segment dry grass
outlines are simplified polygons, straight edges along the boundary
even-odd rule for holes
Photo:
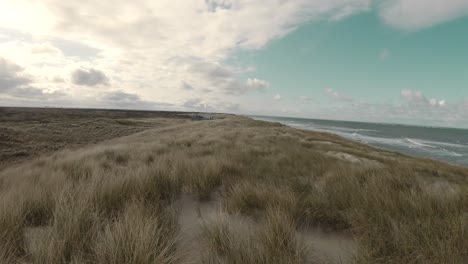
[[[144,130],[187,121],[188,116],[175,112],[137,111],[131,111],[95,109],[64,109],[42,108],[16,108],[0,107],[0,169],[14,163],[18,163],[65,148],[77,148],[111,139],[136,133]]]
[[[97,263],[122,264],[131,263],[152,264],[167,264],[178,263],[178,257],[176,253],[176,246],[177,228],[175,214],[168,212],[160,212],[160,208],[152,208],[152,205],[147,206],[141,201],[127,203],[125,210],[114,221],[107,223],[97,238],[94,248],[94,253],[96,257]]]
[[[296,196],[290,189],[283,187],[277,187],[272,185],[248,181],[244,181],[228,187],[224,195],[224,206],[228,212],[233,214],[237,213],[248,214],[246,215],[257,216],[263,214],[266,209],[271,207],[275,207],[287,212],[291,215],[295,215],[296,208],[298,203]]]
[[[275,264],[286,263],[298,264],[307,263],[313,263],[308,257],[307,252],[305,247],[296,236],[296,226],[292,218],[288,214],[272,208],[267,210],[263,225],[253,230],[246,229],[243,223],[235,223],[226,218],[221,217],[205,224],[202,235],[209,245],[203,259],[203,263],[230,263],[234,264],[251,263]]]
[[[329,134],[301,131],[280,125],[231,116],[223,116],[216,120],[179,123],[150,130],[79,150],[57,152],[51,156],[0,171],[0,263],[183,263],[191,243],[183,243],[177,218],[179,195],[186,192],[193,194],[201,203],[214,199],[221,204],[223,217],[215,221],[205,221],[198,242],[202,243],[202,259],[193,258],[194,262],[209,263],[322,263],[312,258],[306,241],[298,240],[297,232],[318,226],[332,232],[345,233],[357,240],[358,246],[353,262],[361,263],[466,263],[468,259],[468,169],[429,160],[419,159],[354,143]],[[352,162],[324,154],[330,152],[344,153],[376,162]],[[31,240],[30,230],[41,230],[41,235]],[[249,220],[241,223],[233,223],[232,218],[240,217]]]

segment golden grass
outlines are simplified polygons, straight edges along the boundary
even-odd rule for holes
[[[180,228],[177,218],[179,195],[186,192],[191,193],[202,203],[217,198],[225,214],[249,219],[256,225],[249,232],[227,219],[204,223],[199,241],[203,246],[203,257],[193,261],[204,263],[322,263],[310,256],[303,241],[297,239],[297,231],[318,226],[332,232],[345,232],[357,240],[358,248],[353,262],[360,263],[465,263],[468,259],[468,169],[430,160],[418,159],[348,141],[334,135],[297,130],[280,125],[232,116],[225,116],[215,120],[178,124],[150,130],[80,150],[59,152],[44,158],[0,171],[0,263],[184,263],[184,252],[190,252],[190,243],[181,243]],[[331,151],[374,161],[358,163],[324,154]],[[31,241],[30,229],[42,230],[41,236]]]
[[[178,263],[179,259],[176,253],[176,249],[177,225],[174,214],[170,212],[159,212],[161,208],[154,208],[150,205],[146,205],[140,201],[134,201],[127,204],[121,215],[117,217],[114,221],[107,223],[97,237],[94,247],[94,252],[97,263],[121,264],[134,263],[148,264],[153,263],[167,264]]]
[[[224,218],[219,218],[205,224],[202,235],[204,239],[208,242],[208,249],[203,259],[203,263],[230,263],[234,264],[251,263],[271,263],[275,264],[286,263],[298,264],[303,263],[311,263],[307,255],[306,249],[296,236],[296,226],[293,220],[288,214],[274,208],[270,208],[266,212],[264,225],[256,230],[248,230],[235,226],[243,223],[236,223]]]

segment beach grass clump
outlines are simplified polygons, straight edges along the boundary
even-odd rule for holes
[[[83,259],[92,252],[92,241],[96,238],[96,234],[101,225],[100,214],[87,196],[82,194],[84,190],[79,188],[77,190],[67,189],[58,194],[52,222],[49,231],[42,239],[37,242],[35,255],[33,257],[34,261],[38,263],[67,263],[77,259]]]
[[[107,217],[111,217],[117,214],[121,211],[128,200],[135,199],[135,197],[140,195],[139,190],[140,190],[140,186],[136,178],[132,178],[127,176],[119,176],[115,175],[114,177],[108,177],[98,178],[94,180],[88,185],[89,189],[87,191],[91,197],[93,205],[96,209]]]
[[[22,198],[22,206],[25,213],[24,221],[26,226],[39,226],[46,225],[52,220],[55,203],[54,195],[51,195],[52,191],[51,189],[40,186],[35,186],[31,184],[25,184],[17,191]]]
[[[226,176],[223,170],[226,162],[218,158],[214,157],[194,159],[185,164],[187,169],[183,176],[182,176],[190,192],[195,193],[200,200],[209,200],[214,190],[221,185],[222,179]]]
[[[262,249],[264,250],[262,258],[266,260],[264,263],[293,263],[297,264],[310,262],[306,248],[296,236],[296,224],[293,218],[287,213],[279,209],[270,208],[266,213],[265,225],[259,230],[258,237],[260,241]]]
[[[266,216],[262,221],[262,227],[250,226],[250,230],[247,223],[242,223],[225,216],[221,216],[213,221],[206,223],[203,228],[202,238],[207,241],[208,247],[207,252],[204,252],[203,263],[231,263],[235,264],[248,263],[272,263],[276,264],[285,263],[291,263],[295,264],[310,263],[306,248],[296,236],[296,227],[292,218],[287,214],[278,209],[271,208],[267,210]]]
[[[140,188],[138,191],[139,195],[142,196],[145,201],[149,202],[158,203],[159,200],[170,201],[168,202],[175,200],[181,192],[183,183],[181,178],[179,175],[168,170],[167,169],[164,164],[160,162],[154,165],[148,167],[137,172],[139,178],[139,182]]]
[[[240,213],[253,216],[264,212],[267,208],[272,207],[279,208],[290,213],[290,215],[294,215],[297,203],[295,194],[287,187],[280,187],[265,183],[261,183],[245,180],[239,183],[230,185],[225,192],[224,197],[224,208],[231,213]]]
[[[361,250],[357,256],[361,263],[374,263],[379,260],[383,263],[457,263],[467,257],[466,250],[460,245],[468,243],[467,224],[461,220],[466,217],[463,205],[463,195],[457,195],[450,198],[440,198],[443,196],[434,196],[424,191],[411,170],[402,166],[398,168],[382,169],[368,169],[356,168],[344,177],[339,172],[326,183],[324,191],[330,204],[330,210],[341,212],[341,214],[359,239]]]
[[[176,245],[177,239],[177,222],[174,212],[161,210],[160,208],[146,205],[144,201],[133,201],[126,204],[122,213],[113,220],[106,223],[101,232],[97,235],[93,249],[93,254],[97,263],[122,264],[130,263],[153,264],[159,263],[164,264],[180,263]]]
[[[26,213],[19,198],[16,194],[8,193],[0,196],[2,202],[0,205],[0,260],[4,263],[9,263],[6,261],[18,258],[25,252],[23,236],[23,232],[25,225],[25,217]]]

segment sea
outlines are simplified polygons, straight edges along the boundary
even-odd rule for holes
[[[434,159],[468,167],[468,129],[417,126],[396,124],[374,123],[343,121],[326,120],[284,117],[249,116],[252,118],[259,120],[274,122],[278,122],[288,126],[308,130],[329,132],[351,140],[371,145],[377,147],[399,152],[414,156]]]

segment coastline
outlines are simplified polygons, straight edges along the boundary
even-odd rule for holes
[[[401,134],[393,138],[389,138],[384,135],[380,136],[374,133],[370,139],[372,140],[366,140],[365,129],[359,130],[354,127],[362,123],[371,126],[375,125],[382,126],[394,126],[394,124],[380,124],[345,121],[323,120],[316,119],[272,117],[260,116],[247,116],[256,120],[271,122],[277,122],[293,128],[309,131],[324,132],[340,136],[348,140],[358,143],[365,144],[380,149],[396,152],[413,157],[418,158],[430,159],[436,161],[445,162],[454,165],[468,168],[468,164],[464,158],[467,154],[468,149],[468,145],[463,145],[444,142],[439,142],[425,141],[421,139],[414,139]],[[336,127],[335,131],[333,127],[327,127],[323,128],[319,125],[311,125],[314,121],[327,122],[335,122],[339,124],[352,124],[353,126]],[[437,149],[435,146],[429,144],[432,144],[463,148],[464,154],[455,153],[455,151],[444,148]],[[408,128],[429,129],[438,129],[432,127],[400,125]],[[353,127],[354,134],[341,131],[349,127]],[[302,123],[292,122],[289,120],[301,120]],[[444,153],[432,154],[436,150]],[[441,129],[454,129],[452,128],[438,128]],[[408,143],[405,146],[402,142]],[[457,129],[461,131],[466,129]]]

